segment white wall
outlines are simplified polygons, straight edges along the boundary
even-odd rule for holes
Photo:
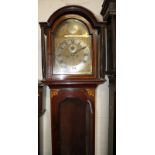
[[[96,91],[96,142],[95,149],[96,155],[107,155],[107,150],[108,130],[108,81],[103,84],[99,86],[98,87]],[[91,10],[99,21],[102,21],[102,17],[100,14],[100,12],[102,8],[103,0],[52,0],[39,0],[38,6],[39,11],[38,16],[38,21],[47,21],[47,20],[52,13],[61,7],[68,5],[80,5],[87,8],[87,9]],[[43,154],[41,155],[52,155],[51,150],[52,150],[51,145],[50,124],[50,103],[49,90],[47,87],[45,97],[46,95],[46,107],[47,111],[41,119],[43,126],[43,147]],[[41,44],[40,29],[38,25],[38,51],[39,51],[38,56],[38,77],[41,81],[42,78],[41,69]]]

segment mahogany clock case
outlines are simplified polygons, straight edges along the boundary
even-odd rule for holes
[[[105,66],[106,62],[105,55],[105,23],[98,22],[93,14],[88,10],[80,6],[67,6],[58,10],[50,16],[47,22],[40,22],[41,31],[42,55],[42,64],[43,78],[42,82],[49,86],[50,90],[51,104],[51,125],[52,145],[52,149],[53,155],[65,155],[69,154],[74,155],[94,155],[95,153],[95,90],[97,86],[105,81]],[[87,49],[89,49],[89,55],[90,57],[88,62],[90,66],[90,68],[85,64],[81,71],[71,72],[67,71],[63,73],[56,71],[55,64],[56,59],[55,52],[57,51],[57,47],[59,47],[55,41],[57,34],[58,27],[64,22],[71,19],[73,19],[80,22],[85,25],[83,28],[86,27],[85,32],[88,32],[87,36],[92,39],[90,43],[88,40],[82,38],[86,34],[76,34],[76,37],[82,35],[80,39],[85,43],[84,47],[78,47],[84,55]],[[74,53],[71,48],[71,54]],[[69,36],[72,34],[64,34]],[[81,60],[77,63],[81,64]],[[65,64],[70,65],[70,62]],[[84,72],[85,69],[88,72]],[[67,46],[68,49],[68,45],[64,45]],[[64,52],[68,52],[64,50]]]

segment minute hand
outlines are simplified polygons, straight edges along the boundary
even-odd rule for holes
[[[78,53],[80,51],[82,51],[80,50],[87,48],[85,47],[87,46],[83,47],[79,49],[76,50],[74,54]]]

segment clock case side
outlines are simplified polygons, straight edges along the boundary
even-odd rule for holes
[[[47,84],[53,83],[54,84],[60,83],[64,84],[65,81],[68,81],[69,84],[72,81],[76,82],[85,83],[85,82],[89,83],[88,81],[96,83],[104,82],[105,80],[105,51],[104,36],[105,23],[103,22],[98,22],[95,17],[90,11],[83,7],[79,6],[75,6],[71,5],[73,6],[68,6],[61,8],[52,14],[49,18],[47,22],[40,22],[41,31],[42,59],[43,82]],[[93,35],[94,45],[93,53],[97,52],[96,53],[96,63],[94,68],[96,68],[93,76],[83,75],[70,75],[60,79],[60,75],[56,76],[55,76],[51,73],[52,67],[52,53],[51,40],[51,30],[54,31],[52,29],[60,18],[63,20],[62,16],[67,16],[70,15],[80,16],[86,20],[87,21],[86,25],[89,29],[90,32],[95,32],[91,35]],[[47,41],[45,41],[45,36],[47,37]],[[47,48],[44,47],[47,45]]]

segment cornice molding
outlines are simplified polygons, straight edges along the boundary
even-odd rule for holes
[[[101,14],[103,17],[103,21],[106,21],[109,17],[117,15],[116,14],[116,2],[112,1],[113,2],[110,2],[107,0],[103,3],[102,7]]]

